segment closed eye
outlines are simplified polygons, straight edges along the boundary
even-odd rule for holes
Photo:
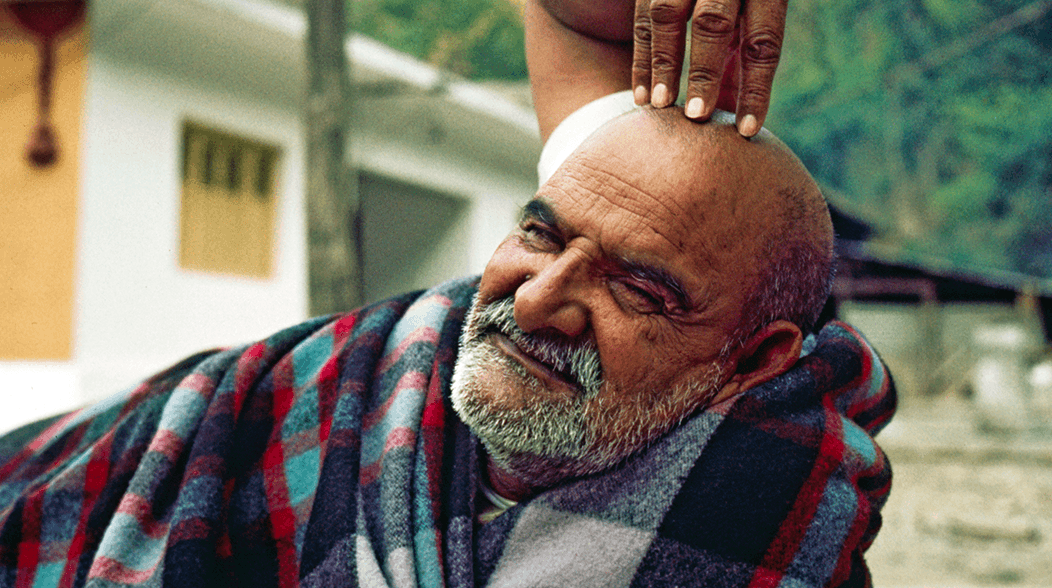
[[[663,297],[649,290],[645,287],[628,280],[612,279],[609,283],[610,290],[621,307],[629,311],[641,314],[668,314],[670,310],[667,302]]]
[[[649,314],[659,314],[682,321],[687,315],[693,312],[694,306],[680,280],[664,268],[628,259],[622,258],[616,260],[615,266],[607,271],[608,280],[615,295],[620,294],[623,298],[622,306]]]
[[[561,236],[548,226],[533,220],[527,219],[520,225],[521,237],[524,244],[534,250],[546,252],[556,252],[562,250],[564,244]]]
[[[561,251],[565,245],[565,241],[559,227],[558,219],[551,207],[544,199],[538,198],[527,203],[522,210],[519,221],[520,238],[526,246],[539,251],[548,252],[554,252]]]

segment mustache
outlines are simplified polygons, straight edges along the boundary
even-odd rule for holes
[[[531,356],[578,385],[585,393],[586,398],[596,396],[603,383],[602,369],[597,346],[592,339],[572,340],[559,339],[549,336],[526,333],[517,324],[514,317],[514,299],[510,296],[484,305],[478,305],[474,323],[474,336],[477,340],[489,333],[498,333],[507,337],[524,352]]]

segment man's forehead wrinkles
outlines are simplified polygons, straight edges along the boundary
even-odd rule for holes
[[[602,188],[603,184],[589,179],[590,167],[571,166],[563,171],[563,179],[547,184],[538,194],[538,199],[547,201],[562,224],[558,226],[571,238],[576,234],[591,232],[591,237],[600,248],[601,255],[612,259],[616,257],[628,258],[641,263],[653,264],[673,268],[667,264],[680,256],[688,264],[676,272],[689,295],[689,307],[699,309],[699,304],[709,296],[700,277],[713,271],[718,264],[706,247],[706,239],[698,239],[697,231],[675,230],[666,223],[654,222],[656,215],[639,200],[624,197],[622,193]],[[619,226],[603,221],[609,217],[607,206],[626,211]],[[624,200],[633,200],[633,207],[624,207]],[[658,200],[646,194],[647,202]],[[686,223],[681,219],[674,219],[681,226]],[[641,249],[636,243],[646,243]]]
[[[718,264],[706,248],[707,239],[688,227],[699,223],[689,215],[697,216],[700,210],[686,210],[677,202],[670,206],[660,198],[634,186],[617,175],[579,161],[563,169],[560,175],[539,191],[537,199],[546,203],[559,220],[559,227],[571,242],[582,235],[598,250],[590,250],[597,259],[604,259],[620,272],[629,269],[652,268],[657,271],[633,272],[639,278],[643,273],[652,283],[668,286],[695,316],[706,311],[713,286],[702,276],[711,274]]]
[[[583,161],[579,161],[581,169],[570,169],[567,175],[574,180],[579,190],[568,190],[563,192],[570,198],[589,210],[599,206],[596,195],[614,207],[625,210],[633,217],[632,222],[639,225],[638,230],[646,230],[665,241],[677,251],[684,251],[686,244],[682,238],[672,238],[677,234],[685,237],[691,233],[692,213],[680,207],[670,198],[660,198],[626,181],[622,178],[606,170],[598,168]]]
[[[692,212],[682,205],[679,198],[666,197],[662,198],[616,174],[605,166],[594,165],[589,159],[583,158],[580,164],[589,171],[588,177],[601,186],[605,186],[614,194],[620,194],[634,197],[645,209],[649,210],[648,204],[667,209],[670,219],[687,219],[692,218]]]
[[[601,202],[609,202],[614,206],[629,212],[627,218],[623,218],[619,226],[611,226],[610,222],[597,222],[595,238],[603,245],[604,250],[615,253],[631,249],[629,242],[642,235],[652,235],[663,242],[674,251],[682,253],[686,251],[686,244],[683,240],[670,238],[668,227],[660,227],[655,225],[652,213],[642,205],[628,207],[619,202],[613,202],[610,194],[602,191],[587,190],[584,194],[575,194],[571,196],[589,211],[598,208]],[[603,210],[593,214],[585,213],[585,215],[598,219],[603,219]]]

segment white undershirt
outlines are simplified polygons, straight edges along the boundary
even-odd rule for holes
[[[615,118],[636,108],[631,90],[625,90],[599,98],[583,106],[565,118],[550,135],[543,148],[538,163],[538,172],[539,184],[543,185],[563,162],[592,134],[606,123]]]
[[[490,505],[479,510],[477,517],[479,523],[484,524],[493,520],[509,509],[515,506],[518,502],[509,499],[499,494],[488,485],[482,476],[479,479],[479,488]]]

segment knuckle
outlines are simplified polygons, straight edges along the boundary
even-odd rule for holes
[[[636,44],[642,44],[649,45],[652,39],[652,29],[649,19],[639,18],[635,23],[633,27],[633,37]]]
[[[757,86],[749,86],[741,89],[739,97],[739,104],[747,106],[754,107],[767,104],[769,96],[769,92],[765,89]]]
[[[696,7],[692,24],[692,32],[696,36],[715,38],[725,38],[733,34],[737,19],[737,14],[732,12],[725,6],[719,3],[711,2],[699,2]]]
[[[667,24],[680,24],[685,22],[689,13],[689,6],[685,3],[679,0],[652,0],[650,4],[650,17],[654,23]]]
[[[773,30],[761,30],[749,34],[742,39],[741,52],[743,60],[756,64],[773,64],[778,62],[781,56],[782,38]]]
[[[654,48],[651,55],[652,69],[657,73],[667,73],[677,69],[677,63],[674,54],[668,51]]]
[[[717,83],[719,80],[719,75],[713,70],[706,68],[692,68],[688,71],[687,78],[687,83],[691,86],[708,86]]]

